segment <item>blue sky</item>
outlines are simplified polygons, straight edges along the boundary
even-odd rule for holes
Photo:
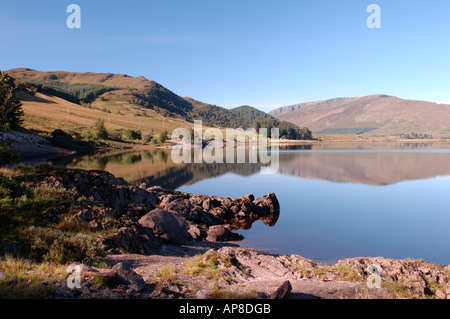
[[[0,5],[0,69],[24,67],[45,71],[61,70],[79,72],[111,72],[145,77],[160,83],[181,96],[189,96],[204,102],[230,107],[247,104],[267,111],[279,106],[308,101],[382,93],[404,98],[450,103],[450,1],[446,0],[387,0],[344,0],[340,1],[324,0],[307,1],[293,0],[268,1],[264,0],[158,0],[99,1],[71,0],[11,1],[1,0]],[[70,29],[66,27],[67,7],[71,2],[81,6],[81,29]],[[369,29],[365,23],[369,15],[365,9],[373,2],[381,7],[381,29]]]

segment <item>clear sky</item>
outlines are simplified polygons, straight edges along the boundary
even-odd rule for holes
[[[293,0],[130,0],[126,1],[102,0],[16,0],[12,1],[0,0],[0,69],[26,67],[42,71],[107,72],[138,76],[142,75],[163,85],[181,96],[189,96],[204,102],[228,107],[248,104],[267,111],[279,106],[309,101],[383,93],[404,98],[450,103],[450,0],[314,0],[309,1]],[[68,29],[66,7],[73,2],[81,7],[81,29]],[[368,29],[366,22],[370,14],[365,11],[372,2],[381,7],[381,29]]]

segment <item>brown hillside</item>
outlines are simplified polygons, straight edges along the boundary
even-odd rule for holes
[[[154,85],[155,81],[148,81],[144,76],[132,77],[125,74],[97,73],[90,73],[92,72],[83,73],[59,71],[50,71],[46,72],[38,71],[27,68],[15,68],[17,69],[8,70],[7,73],[15,78],[46,82],[51,81],[55,81],[73,84],[79,83],[94,84],[100,84],[105,86],[127,88],[135,88],[140,89]]]
[[[282,107],[269,113],[281,120],[289,121],[300,126],[307,126],[314,132],[346,133],[361,131],[368,135],[390,135],[414,132],[416,133],[431,134],[437,137],[450,137],[450,105],[446,105],[423,101],[407,100],[385,95],[370,95],[370,96],[347,98],[341,98],[324,101],[311,102]]]

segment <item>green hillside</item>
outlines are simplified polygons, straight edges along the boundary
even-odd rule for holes
[[[58,71],[54,72],[44,72],[23,68],[8,70],[8,74],[18,80],[18,85],[31,91],[58,98],[91,110],[95,110],[105,113],[98,115],[114,129],[136,129],[136,125],[131,127],[115,115],[128,116],[128,123],[139,123],[138,127],[147,127],[155,132],[159,132],[161,126],[158,121],[169,124],[167,129],[179,124],[189,126],[196,120],[202,120],[204,126],[223,128],[250,128],[255,127],[255,122],[270,120],[270,124],[265,127],[278,127],[282,122],[269,115],[250,106],[242,106],[231,110],[215,105],[204,103],[188,97],[181,97],[158,83],[143,78],[117,74],[78,73]],[[49,114],[44,121],[34,117],[43,116],[37,110],[49,109],[49,104],[34,100],[31,109],[34,123],[48,123]],[[85,118],[93,119],[97,116],[91,112]],[[301,128],[291,124],[294,130],[300,132]],[[32,129],[39,130],[39,125],[35,125]],[[64,104],[63,111],[70,107]],[[291,136],[300,137],[305,135],[297,134]],[[23,96],[26,101],[30,96]],[[63,120],[64,113],[59,117]]]

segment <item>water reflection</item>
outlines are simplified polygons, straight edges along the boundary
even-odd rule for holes
[[[450,149],[448,144],[431,143],[373,144],[302,144],[291,146],[280,146],[278,174],[310,179],[323,180],[340,183],[353,183],[379,186],[399,183],[403,181],[423,179],[450,175]],[[70,168],[105,170],[134,184],[146,183],[150,185],[159,185],[166,188],[174,189],[206,179],[220,176],[228,173],[232,173],[243,176],[247,176],[259,173],[263,167],[267,166],[260,163],[206,163],[178,164],[172,161],[170,151],[162,149],[150,149],[152,150],[111,151],[64,158],[52,162]]]
[[[250,231],[245,231],[242,245],[283,254],[296,254],[323,262],[334,263],[340,258],[362,256],[382,256],[390,258],[419,258],[438,263],[450,263],[448,243],[450,239],[448,229],[450,222],[448,211],[450,200],[447,195],[450,182],[450,178],[432,178],[450,174],[450,148],[448,144],[407,143],[403,144],[375,144],[330,144],[310,145],[302,144],[291,147],[281,147],[279,154],[279,174],[269,175],[259,174],[263,166],[259,164],[177,164],[172,161],[170,151],[158,149],[135,151],[113,151],[60,159],[54,163],[73,168],[105,170],[130,182],[138,185],[143,182],[189,193],[228,197],[236,197],[247,194],[263,195],[274,192],[280,202],[281,216],[274,227],[269,228],[257,221]],[[374,187],[365,185],[391,185],[382,187]]]
[[[170,189],[175,189],[181,186],[191,184],[204,179],[215,177],[231,172],[243,176],[247,176],[257,174],[264,165],[257,163],[214,163],[208,164],[206,163],[178,164],[172,161],[170,151],[162,149],[151,149],[153,150],[131,151],[114,151],[89,154],[81,156],[69,157],[55,160],[51,162],[53,164],[62,165],[68,168],[74,168],[94,170],[105,170],[134,184],[146,183],[149,185],[158,185]]]

